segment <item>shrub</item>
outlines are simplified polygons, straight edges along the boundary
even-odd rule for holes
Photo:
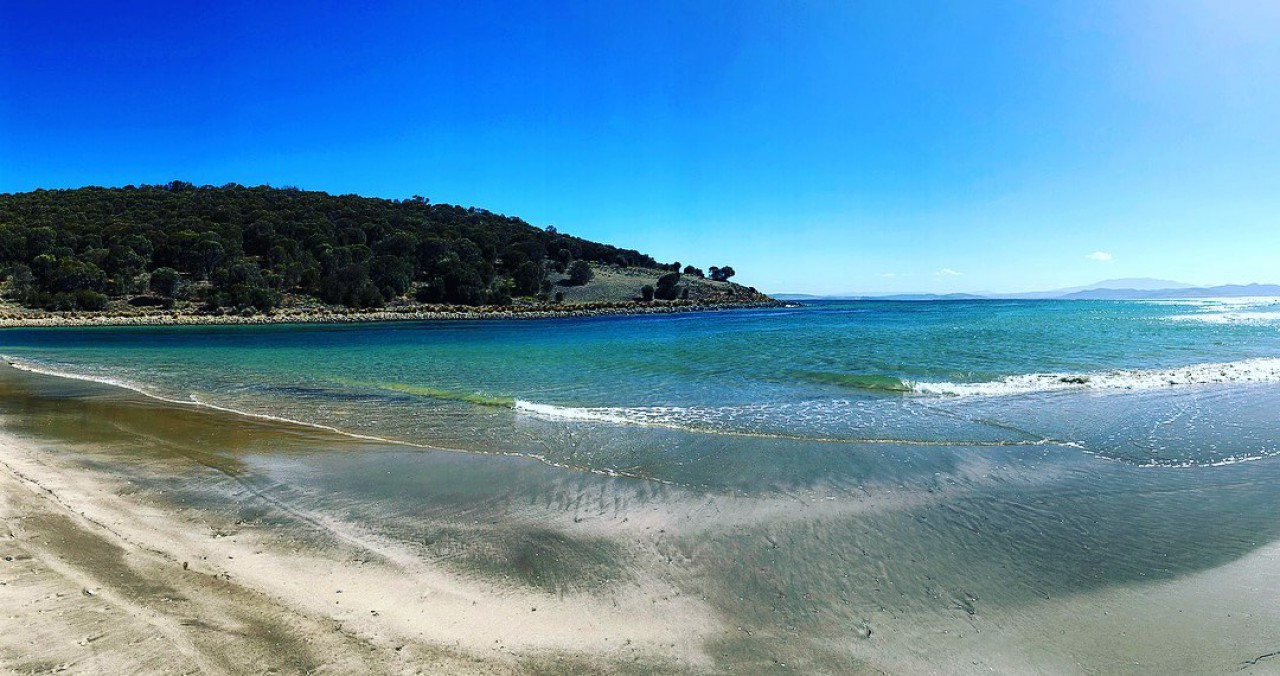
[[[512,304],[512,295],[510,287],[504,284],[496,286],[488,291],[486,295],[486,304],[503,306]]]
[[[682,277],[679,272],[670,272],[663,275],[657,280],[657,284],[655,290],[655,297],[661,300],[675,300],[678,294],[677,285]]]
[[[711,279],[714,281],[727,281],[736,274],[735,270],[730,266],[727,266],[720,268],[713,266],[709,270]]]
[[[107,296],[98,292],[85,289],[81,289],[74,292],[74,304],[78,309],[95,311],[105,309],[108,302]]]
[[[155,296],[138,296],[128,300],[129,305],[135,307],[155,307],[172,308],[174,304],[174,299]]]
[[[176,270],[166,267],[161,267],[151,273],[149,283],[149,287],[155,294],[163,297],[172,298],[177,297],[181,284],[181,276]]]
[[[643,301],[650,302],[654,299],[655,289],[652,285],[647,284],[641,287],[641,296]]]
[[[577,286],[585,285],[595,276],[590,266],[586,261],[578,260],[573,263],[569,269],[569,276],[568,280],[570,285]]]

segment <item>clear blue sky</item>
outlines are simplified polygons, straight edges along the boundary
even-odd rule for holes
[[[685,263],[734,265],[744,282],[774,292],[1003,291],[1069,286],[1111,277],[1152,276],[1202,283],[1280,281],[1280,4],[1271,0],[1001,2],[720,2],[432,3],[292,3],[259,0],[253,3],[7,2],[0,5],[0,190],[168,182],[269,184],[387,197],[426,195],[436,201],[478,206]]]

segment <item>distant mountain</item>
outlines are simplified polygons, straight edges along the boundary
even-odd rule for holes
[[[1151,278],[1122,278],[1102,281],[1082,288],[1073,289],[1069,292],[1097,289],[1125,289],[1148,290],[1160,290],[1190,288],[1194,289],[1195,285],[1181,282]]]
[[[1122,278],[1101,281],[1091,285],[1065,288],[1046,291],[999,294],[983,294],[990,297],[1024,299],[1041,299],[1062,298],[1077,293],[1101,290],[1157,291],[1194,288],[1194,285],[1175,281],[1150,278]]]
[[[954,293],[950,294],[913,293],[876,295],[842,295],[820,296],[804,294],[774,294],[775,298],[783,300],[871,300],[904,301],[1008,299],[1025,300],[1127,300],[1250,297],[1280,297],[1280,284],[1233,284],[1208,287],[1200,287],[1175,281],[1146,278],[1104,280],[1092,285],[1037,292],[973,294]]]
[[[1224,285],[1212,287],[1200,287],[1160,289],[1094,289],[1084,290],[1064,295],[1058,298],[1070,300],[1129,300],[1246,297],[1267,297],[1280,296],[1280,285],[1268,284],[1251,284],[1247,285]]]
[[[899,294],[883,296],[867,297],[862,298],[866,300],[914,301],[953,300],[984,300],[988,297],[978,295],[961,293],[941,294],[913,293],[915,294]]]

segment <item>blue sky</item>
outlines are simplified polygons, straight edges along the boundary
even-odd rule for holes
[[[0,191],[166,182],[268,184],[479,206],[587,237],[702,266],[732,264],[743,282],[774,292],[1012,291],[1084,284],[1111,277],[1152,276],[1201,283],[1280,281],[1280,3],[1262,0],[1071,2],[683,2],[484,3],[204,3],[4,3],[0,8]]]

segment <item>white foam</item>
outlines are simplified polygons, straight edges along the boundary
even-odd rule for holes
[[[1211,298],[1181,299],[1154,299],[1133,301],[1139,304],[1166,306],[1216,307],[1266,306],[1280,304],[1280,297],[1233,297]]]
[[[1262,325],[1280,323],[1280,312],[1208,312],[1196,314],[1188,314],[1174,315],[1167,318],[1172,321],[1199,322],[1214,324],[1235,324]]]
[[[38,374],[66,379],[97,383],[129,390],[157,400],[180,405],[192,405],[191,401],[176,400],[161,396],[133,382],[113,376],[99,376],[67,371],[11,357],[0,355],[2,359],[15,369]]]
[[[896,436],[893,431],[901,431],[901,421],[922,414],[922,409],[896,402],[892,412],[900,412],[902,417],[893,420],[883,406],[886,402],[836,400],[803,402],[788,404],[709,407],[568,407],[517,400],[514,407],[517,412],[548,420],[571,422],[590,422],[669,429],[686,432],[724,436],[822,443],[845,443],[922,446],[1032,446],[1049,445],[1076,446],[1071,442],[1022,433],[1026,438],[1000,438],[987,434],[973,434],[975,425],[986,428],[987,424],[965,421],[972,424],[955,439],[939,439],[905,433]]]
[[[732,409],[689,408],[675,407],[635,407],[631,408],[613,407],[570,407],[536,403],[517,399],[513,407],[516,411],[545,419],[581,422],[601,422],[626,425],[635,425],[714,433],[729,433],[709,426],[703,430],[699,424],[718,418],[711,411]]]
[[[544,418],[580,421],[588,421],[622,423],[632,422],[634,420],[623,413],[624,409],[567,407],[535,403],[517,399],[514,404],[515,410]]]
[[[1280,382],[1280,358],[1262,358],[1235,362],[1199,364],[1169,369],[1137,370],[1115,370],[1090,373],[1042,373],[1011,376],[997,381],[970,383],[940,382],[909,382],[910,390],[916,393],[951,396],[997,396],[1063,390],[1148,390],[1209,384],[1224,384],[1271,383]]]

